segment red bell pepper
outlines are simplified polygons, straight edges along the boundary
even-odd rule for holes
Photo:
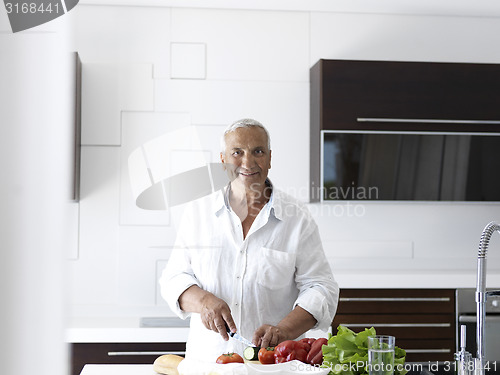
[[[306,363],[307,357],[308,352],[307,351],[309,344],[303,342],[290,340],[286,340],[279,344],[275,348],[275,364],[291,361],[295,359]]]
[[[322,347],[323,345],[327,345],[328,341],[326,338],[320,338],[316,340],[315,340],[313,344],[312,344],[307,356],[306,360],[308,364],[314,365],[318,365],[322,364],[323,360],[323,356]]]
[[[298,341],[303,343],[306,344],[306,348],[305,348],[307,352],[309,352],[312,346],[316,339],[314,338],[304,338]]]

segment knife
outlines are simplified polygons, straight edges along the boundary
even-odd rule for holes
[[[226,324],[226,329],[229,336],[234,339],[246,345],[246,346],[257,347],[252,342],[241,336],[237,333],[235,333],[231,332],[228,326]]]

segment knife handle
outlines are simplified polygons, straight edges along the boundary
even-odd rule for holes
[[[227,324],[226,322],[225,324],[226,330],[229,336],[232,337],[233,337],[235,333],[231,332],[231,331],[228,325]]]

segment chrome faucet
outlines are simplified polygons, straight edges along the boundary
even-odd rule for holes
[[[500,225],[494,222],[490,222],[484,229],[480,238],[477,266],[477,281],[475,298],[476,302],[476,317],[477,321],[476,326],[476,334],[477,356],[475,363],[476,375],[484,375],[485,373],[484,324],[485,318],[485,304],[488,296],[495,295],[500,295],[500,291],[486,291],[486,258],[487,250],[491,236],[496,231],[500,232]]]

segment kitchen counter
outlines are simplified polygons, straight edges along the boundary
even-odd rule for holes
[[[131,364],[111,365],[107,364],[105,365],[86,365],[82,371],[80,375],[158,375],[153,369],[153,365],[135,365]]]
[[[366,288],[370,289],[379,288],[397,288],[420,289],[428,288],[431,289],[448,288],[452,289],[461,288],[475,288],[477,276],[476,271],[456,270],[441,270],[438,272],[432,269],[426,270],[405,270],[399,271],[391,270],[384,273],[379,271],[369,269],[361,271],[354,269],[350,269],[334,270],[334,275],[341,289],[356,288]],[[490,269],[487,274],[486,283],[488,288],[499,289],[495,287],[500,286],[500,273],[495,269]],[[367,285],[367,276],[371,282]]]
[[[119,318],[113,317],[90,317],[88,318],[73,318],[70,322],[66,330],[66,342],[73,343],[102,343],[106,342],[121,343],[125,343],[129,342],[140,343],[186,342],[189,331],[189,326],[179,326],[175,322],[169,327],[142,327],[140,317],[123,317]]]
[[[127,317],[120,317],[123,313],[123,309],[118,307],[103,311],[102,307],[98,307],[84,309],[83,316],[72,316],[66,330],[66,341],[70,343],[128,342],[147,342],[151,343],[164,342],[187,342],[189,327],[141,327],[140,309],[136,308]],[[357,270],[343,270],[335,272],[335,276],[341,289],[356,288],[367,289],[366,280],[370,280],[369,289],[384,288],[430,289],[439,288],[476,288],[476,272],[447,271],[437,273],[429,271],[392,273],[388,274],[367,270],[361,273]],[[487,287],[493,289],[500,289],[500,274],[491,270],[487,276]],[[145,310],[145,314],[152,313]]]
[[[142,365],[132,364],[109,364],[101,365],[89,364],[84,367],[80,375],[158,375],[153,369],[153,365],[151,364]],[[408,375],[452,375],[455,373],[451,370],[444,370],[443,364],[439,364],[439,368],[427,367],[428,366],[438,366],[438,364],[430,362],[428,364],[424,363],[423,368],[418,365],[415,365],[414,370],[409,370]],[[498,371],[487,371],[487,375],[499,375]],[[311,371],[304,370],[297,373],[307,373],[311,374]],[[446,368],[450,369],[449,365],[446,365]]]
[[[330,370],[316,368],[310,365],[304,364],[298,361],[293,361],[274,365],[261,365],[260,363],[247,363],[246,365],[233,363],[228,365],[214,364],[211,366],[206,367],[207,364],[199,364],[193,363],[195,366],[188,365],[183,368],[184,373],[193,375],[214,374],[228,375],[241,374],[249,375],[281,374],[288,374],[293,375],[306,374],[311,375],[313,374],[324,375]],[[122,365],[86,365],[79,375],[157,375],[152,365],[131,365],[126,364]],[[265,368],[268,366],[272,366],[274,369]]]

